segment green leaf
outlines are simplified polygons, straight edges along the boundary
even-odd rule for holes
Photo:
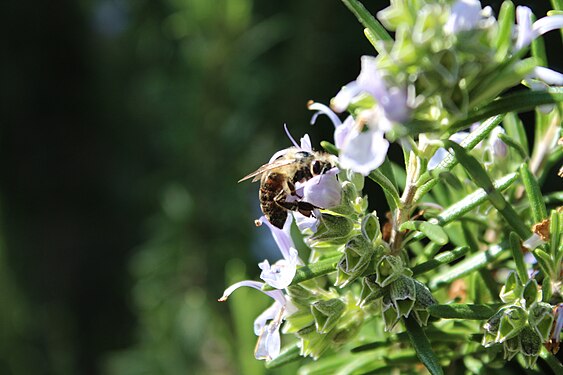
[[[552,275],[553,272],[552,267],[552,263],[553,261],[548,253],[538,248],[532,251],[533,254],[537,260],[540,266],[546,274],[551,275]]]
[[[442,211],[437,217],[429,220],[428,222],[437,223],[443,226],[447,223],[451,222],[461,217],[487,200],[487,193],[484,189],[480,188],[479,189],[463,198],[463,199]],[[518,173],[511,173],[495,181],[493,185],[497,190],[501,191],[507,189],[518,177]]]
[[[507,135],[517,143],[519,144],[522,149],[526,151],[526,160],[529,155],[529,148],[528,141],[526,133],[524,126],[521,121],[515,113],[507,113],[504,118],[503,125]]]
[[[464,246],[465,247],[459,247],[451,251],[447,251],[439,254],[432,259],[423,263],[419,264],[412,268],[413,276],[419,275],[429,271],[438,267],[441,265],[450,263],[458,259],[463,256],[468,252],[469,248]]]
[[[387,31],[375,17],[357,0],[341,0],[348,8],[357,18],[363,26],[367,28],[366,34],[369,33],[370,38],[374,38],[380,41],[386,42],[393,41],[393,39]],[[376,49],[378,49],[377,44],[379,43],[370,40]]]
[[[399,194],[395,187],[395,185],[385,176],[381,170],[377,169],[370,173],[368,177],[381,186],[384,191],[384,193],[390,197],[389,201],[391,207],[399,207],[401,204]]]
[[[426,221],[407,221],[401,225],[399,229],[400,231],[409,230],[415,230],[421,232],[432,241],[438,243],[436,244],[445,245],[449,242],[449,238],[443,228],[436,224]]]
[[[278,357],[266,363],[266,368],[270,369],[279,367],[284,365],[298,360],[302,358],[300,355],[300,349],[297,342],[294,343],[283,348],[282,349]]]
[[[404,319],[405,324],[410,341],[417,354],[418,357],[432,375],[443,375],[444,373],[442,368],[435,353],[433,352],[432,347],[425,333],[423,328],[419,326],[419,325],[412,315]]]
[[[515,262],[518,275],[521,281],[524,282],[529,279],[529,278],[525,262],[524,261],[521,248],[521,242],[519,236],[515,233],[511,231],[509,238],[510,245],[512,252],[513,258]]]
[[[508,94],[481,107],[469,113],[467,117],[452,124],[448,130],[448,134],[452,134],[472,124],[497,115],[512,112],[525,112],[542,105],[557,103],[563,101],[563,88],[562,87],[550,88],[545,91],[534,91],[524,90]]]
[[[502,305],[500,304],[489,305],[481,304],[461,304],[453,303],[451,304],[437,304],[429,306],[428,310],[431,316],[444,319],[459,319],[482,320],[486,320],[495,314]]]
[[[504,250],[500,245],[494,245],[484,252],[477,253],[469,257],[453,266],[448,270],[438,275],[430,280],[429,285],[430,289],[434,290],[451,282],[456,279],[463,277],[492,263]]]
[[[506,57],[512,45],[512,33],[515,16],[514,4],[510,1],[503,1],[498,18],[498,26],[497,37],[495,41],[496,59],[498,61],[503,61]]]
[[[520,168],[520,173],[522,180],[528,199],[530,203],[530,207],[534,223],[538,223],[547,217],[547,212],[546,208],[540,188],[536,179],[530,170],[527,164],[523,164]]]
[[[505,134],[501,133],[497,135],[501,141],[502,141],[507,145],[515,150],[516,150],[523,160],[527,160],[528,158],[527,151],[523,148],[521,144],[520,144],[509,136]]]
[[[322,148],[327,152],[333,155],[338,156],[339,152],[335,145],[327,141],[321,141],[320,144]]]
[[[482,165],[462,147],[453,141],[444,141],[445,145],[453,150],[460,163],[469,174],[476,184],[485,190],[488,199],[504,218],[509,225],[514,229],[521,238],[528,238],[531,234],[530,230],[520,218],[514,209],[495,188],[489,176]]]

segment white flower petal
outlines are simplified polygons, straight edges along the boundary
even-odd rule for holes
[[[458,0],[452,5],[450,17],[444,27],[444,31],[449,34],[453,34],[474,29],[478,24],[482,17],[481,11],[482,11],[480,2],[477,0]]]
[[[298,229],[303,233],[307,230],[311,230],[314,234],[317,230],[319,222],[318,218],[320,214],[318,210],[314,210],[313,215],[309,217],[305,216],[298,212],[293,212]]]
[[[327,208],[334,207],[340,204],[341,198],[341,192],[342,188],[335,175],[339,172],[338,168],[333,168],[324,174],[315,176],[303,183],[296,184],[296,187],[303,187],[302,200],[320,208]]]
[[[515,50],[517,51],[529,45],[534,37],[532,29],[532,14],[531,9],[525,6],[517,6],[516,11],[517,27],[516,25],[517,37],[515,44]]]
[[[278,316],[280,311],[284,307],[276,301],[269,307],[265,310],[255,319],[254,324],[254,332],[256,336],[259,336],[267,324],[267,322],[273,319]]]
[[[529,78],[537,79],[549,85],[556,86],[563,86],[563,74],[551,69],[543,67],[535,67]]]
[[[361,57],[361,71],[356,81],[361,90],[370,94],[379,101],[382,98],[387,95],[387,89],[384,80],[377,67],[377,61],[375,57],[365,55]]]
[[[259,268],[263,270],[259,277],[269,285],[277,289],[284,289],[290,285],[295,275],[298,259],[298,253],[296,249],[292,248],[290,250],[290,259],[282,259],[271,265],[265,260],[259,264]]]
[[[348,107],[353,98],[361,91],[359,87],[355,81],[353,81],[342,87],[335,97],[330,101],[330,107],[337,113],[341,113],[345,111]]]
[[[320,114],[325,114],[331,120],[335,127],[341,126],[342,122],[339,118],[330,108],[323,104],[314,102],[308,105],[308,109],[311,110],[317,111],[312,117],[311,122],[309,123],[314,124],[317,118]]]
[[[259,336],[256,346],[255,351],[255,358],[259,360],[265,360],[269,361],[276,358],[279,355],[281,347],[281,340],[279,330],[279,323],[272,321],[269,325],[265,327]]]
[[[534,37],[540,36],[550,31],[558,29],[563,28],[563,15],[559,14],[556,15],[548,16],[541,18],[533,23],[532,28],[533,33]]]
[[[340,160],[340,164],[342,168],[348,169],[366,176],[373,170],[380,166],[385,159],[389,147],[389,143],[383,136],[383,132],[369,129],[368,131],[360,132],[354,129],[350,133],[344,146],[341,151]]]
[[[245,280],[236,283],[227,288],[224,292],[222,297],[218,300],[222,302],[226,300],[234,291],[240,287],[244,286],[253,288],[258,290],[272,298],[278,302],[282,305],[286,305],[286,300],[285,296],[281,290],[277,290],[267,291],[261,289],[266,285],[264,283],[250,280]]]
[[[436,151],[434,155],[431,158],[428,163],[427,168],[429,170],[435,169],[449,154],[444,148],[440,147]],[[451,135],[449,139],[457,143],[461,143],[469,134],[468,132],[458,132]]]
[[[340,149],[343,145],[350,132],[354,126],[355,124],[354,118],[352,116],[348,116],[345,120],[343,124],[335,128],[334,136],[335,146]]]
[[[290,259],[290,248],[296,248],[291,236],[291,230],[292,218],[289,214],[284,225],[282,230],[274,226],[267,220],[265,216],[260,217],[257,222],[261,224],[265,224],[269,229],[284,259]]]

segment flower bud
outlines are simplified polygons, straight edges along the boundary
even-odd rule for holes
[[[430,314],[427,309],[430,306],[437,303],[435,299],[429,289],[422,283],[415,279],[413,279],[415,285],[416,293],[416,299],[413,311],[415,315],[415,318],[421,326],[425,326],[427,323]]]
[[[543,341],[547,341],[549,337],[551,331],[552,325],[554,318],[552,309],[550,305],[546,303],[542,302],[536,302],[530,306],[528,318],[528,321],[531,327],[535,329],[541,337]]]
[[[364,272],[368,269],[374,254],[374,249],[370,242],[363,236],[355,236],[346,245],[344,251],[344,255],[338,264],[337,271],[337,279],[335,285],[342,287],[350,283],[359,277],[363,276]]]
[[[521,297],[522,290],[522,286],[521,282],[518,277],[516,272],[511,272],[509,275],[505,284],[502,288],[499,295],[502,301],[506,303],[515,301]]]
[[[542,292],[538,293],[538,285],[535,279],[531,279],[526,282],[526,283],[522,292],[522,298],[525,303],[525,308],[529,308],[532,304],[538,300],[538,294],[539,296],[539,300],[541,300],[541,293]]]
[[[520,338],[520,344],[521,352],[523,356],[527,369],[533,366],[537,360],[542,344],[542,340],[538,333],[533,329],[529,326],[525,326],[519,336]]]
[[[510,360],[519,353],[521,349],[520,346],[520,338],[521,337],[517,336],[507,340],[503,343],[504,359],[508,360],[509,361]]]
[[[387,332],[391,331],[396,324],[399,320],[400,316],[398,312],[394,307],[393,302],[390,295],[390,286],[384,289],[383,296],[381,304],[382,308],[382,313],[385,325],[385,331]]]
[[[496,340],[499,331],[500,321],[504,314],[505,308],[501,309],[491,317],[489,319],[484,326],[485,332],[483,337],[482,344],[485,347],[489,347],[497,343]]]
[[[318,333],[316,329],[314,324],[297,332],[297,334],[301,340],[301,348],[300,355],[305,357],[306,356],[310,356],[315,359],[318,359],[322,353],[330,347],[331,341],[330,336],[328,335]]]
[[[505,310],[504,314],[500,320],[499,328],[496,340],[497,342],[501,343],[512,337],[516,336],[523,328],[526,324],[527,320],[526,312],[521,307],[515,306],[511,306]]]
[[[321,301],[314,303],[311,307],[311,312],[315,320],[315,324],[316,328],[319,333],[323,334],[328,332],[335,327],[338,321],[345,309],[345,304],[339,299],[331,299],[327,301]]]
[[[375,211],[366,215],[363,219],[361,224],[361,228],[362,234],[367,240],[372,242],[377,239],[381,238],[381,234],[379,221],[377,215]]]
[[[344,181],[340,188],[340,182],[339,185],[341,196],[339,199],[339,204],[334,206],[330,207],[329,211],[340,215],[347,216],[353,214],[355,210],[354,203],[358,196],[358,191],[353,183],[348,181]]]
[[[407,317],[414,306],[416,297],[416,290],[414,281],[412,278],[405,276],[401,276],[394,281],[394,282],[390,284],[390,296],[393,304],[399,316],[403,316]]]
[[[319,246],[322,242],[328,242],[333,245],[342,244],[346,243],[353,229],[354,224],[352,220],[346,217],[327,214],[323,213],[320,218],[320,223],[317,231],[310,239],[310,245],[313,247]]]
[[[383,289],[376,282],[376,275],[372,274],[367,276],[363,278],[362,289],[360,296],[360,306],[364,306],[370,304],[380,298],[383,294]]]
[[[375,269],[376,277],[376,281],[381,287],[385,287],[395,280],[400,276],[404,274],[408,274],[410,270],[405,268],[402,260],[398,257],[389,255],[385,255],[380,259],[376,265]],[[408,275],[412,274],[412,272]]]

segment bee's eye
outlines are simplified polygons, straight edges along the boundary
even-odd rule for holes
[[[321,162],[317,160],[313,162],[312,167],[312,171],[313,175],[317,175],[321,174],[323,167]]]
[[[304,151],[297,151],[295,155],[301,158],[306,158],[312,155],[308,152]]]

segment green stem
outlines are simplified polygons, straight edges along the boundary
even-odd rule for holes
[[[488,193],[483,188],[479,188],[474,192],[470,194],[458,202],[449,207],[443,211],[436,217],[429,220],[431,223],[435,223],[443,226],[448,223],[461,217],[486,201]],[[508,188],[518,177],[518,173],[511,173],[494,181],[493,185],[498,191],[502,191]]]
[[[445,319],[453,319],[486,320],[496,313],[501,305],[497,304],[493,305],[477,304],[461,304],[454,303],[450,304],[438,304],[429,306],[428,311],[433,317]]]
[[[450,268],[449,270],[435,277],[430,281],[429,286],[430,290],[435,290],[451,282],[456,279],[463,277],[492,263],[504,250],[501,246],[495,245],[490,247],[487,251],[480,252],[467,258],[463,261]]]
[[[438,267],[441,265],[450,263],[458,259],[463,256],[468,252],[469,248],[464,246],[465,247],[459,247],[453,250],[444,252],[439,254],[435,258],[420,264],[419,264],[412,268],[413,276],[416,276],[422,274]]]
[[[341,0],[344,4],[357,18],[364,27],[368,29],[369,34],[369,38],[375,38],[380,41],[386,41],[390,42],[394,40],[387,31],[375,17],[357,0]],[[377,43],[372,43],[377,50]]]

